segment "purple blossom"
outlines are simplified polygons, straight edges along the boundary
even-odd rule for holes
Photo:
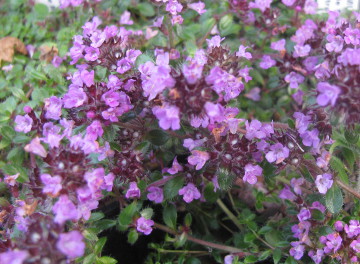
[[[91,46],[95,48],[99,48],[104,42],[106,39],[106,33],[104,32],[93,32],[93,33],[90,38],[91,42]]]
[[[205,116],[192,116],[190,121],[190,125],[193,127],[198,128],[201,126],[205,128],[208,127],[209,123],[209,119],[208,116],[204,115]]]
[[[316,254],[313,250],[309,251],[309,253],[308,254],[315,263],[316,264],[320,264],[324,255],[324,251],[321,249],[317,249],[316,252]]]
[[[258,165],[247,164],[245,167],[245,174],[242,181],[247,182],[250,184],[255,184],[257,181],[257,176],[261,176],[262,174],[262,168]]]
[[[196,170],[199,170],[205,165],[206,161],[210,159],[210,157],[209,153],[205,152],[206,151],[193,150],[191,151],[192,155],[188,157],[188,163],[192,165],[196,166]]]
[[[261,122],[255,119],[254,120],[253,119],[249,125],[249,123],[247,120],[245,123],[246,129],[246,133],[245,137],[249,140],[251,140],[254,138],[262,139],[266,137],[267,136],[265,132],[263,131]]]
[[[325,82],[319,82],[317,86],[317,90],[319,93],[319,95],[317,97],[317,103],[321,106],[327,106],[330,102],[332,106],[334,106],[338,97],[341,92],[340,88],[338,86],[334,85],[330,85],[329,83]]]
[[[313,202],[310,208],[310,209],[314,209],[318,210],[323,213],[325,213],[326,208],[324,208],[326,207],[322,205],[319,201],[314,201],[316,202]]]
[[[184,20],[182,16],[180,15],[176,15],[171,18],[172,25],[178,24],[182,24]]]
[[[316,148],[319,146],[320,140],[318,136],[319,134],[318,128],[317,130],[316,128],[310,131],[305,131],[305,132],[300,134],[300,136],[302,139],[303,144],[306,146]]]
[[[311,57],[307,57],[303,62],[303,66],[304,65],[307,71],[311,72],[315,70],[315,68],[319,61],[318,57],[314,56],[309,56]]]
[[[7,185],[12,186],[16,186],[14,185],[18,182],[16,181],[17,179],[20,175],[20,173],[16,173],[15,175],[7,175],[4,177],[4,181]]]
[[[262,59],[259,65],[262,69],[268,69],[276,65],[276,61],[271,58],[272,57],[268,55],[264,55],[262,58]]]
[[[153,221],[149,219],[143,218],[145,217],[139,217],[141,218],[137,219],[136,224],[137,231],[142,233],[146,235],[149,235],[152,231],[152,226],[154,225],[154,221]]]
[[[115,107],[119,105],[120,104],[119,99],[120,101],[120,94],[119,92],[111,91],[111,90],[103,94],[101,98],[107,105],[111,107]],[[120,93],[124,94],[123,92]]]
[[[89,87],[93,85],[94,85],[94,70],[93,70],[90,72],[86,70],[82,70],[80,74],[81,78],[81,79],[86,86]]]
[[[330,77],[331,76],[329,66],[329,62],[330,61],[326,60],[325,61],[315,67],[315,77],[318,79],[325,79]]]
[[[224,113],[225,109],[224,108],[221,104],[215,104],[210,102],[206,102],[204,106],[206,113],[210,120],[210,123],[213,124],[216,122],[220,122],[224,121],[225,118]]]
[[[50,119],[59,120],[61,115],[62,103],[62,99],[55,96],[52,96],[52,97],[45,99],[45,103],[44,107],[45,111],[46,109],[45,118]]]
[[[139,50],[130,49],[126,51],[126,59],[133,64],[134,64],[138,56],[139,56],[143,53]]]
[[[322,175],[317,175],[317,177],[315,181],[316,186],[321,194],[326,194],[327,190],[330,189],[333,183],[332,176],[331,174],[326,173]]]
[[[172,167],[168,169],[167,169],[164,171],[172,175],[173,175],[179,172],[179,171],[183,171],[183,167],[178,163],[177,158],[176,156],[173,161]]]
[[[55,215],[54,222],[60,224],[60,225],[64,224],[67,220],[76,220],[78,217],[78,213],[76,207],[68,197],[67,195],[61,195],[58,200],[54,205],[52,209],[52,210]]]
[[[205,40],[207,41],[208,48],[211,48],[220,47],[221,43],[225,38],[222,38],[218,35],[214,36],[209,40],[210,39]]]
[[[339,232],[343,231],[344,227],[344,222],[340,221],[336,221],[334,225],[335,230],[338,232]]]
[[[306,79],[303,76],[297,73],[293,72],[289,73],[291,74],[286,75],[284,80],[288,83],[290,83],[290,88],[294,89],[298,88],[299,84],[300,84]]]
[[[32,126],[33,122],[32,118],[30,118],[30,116],[26,114],[25,116],[17,115],[15,119],[15,123],[16,123],[15,127],[15,131],[20,132],[29,133],[27,132],[31,131]]]
[[[277,41],[271,43],[271,49],[279,51],[281,51],[285,50],[286,39],[285,41],[285,39],[281,39]],[[293,2],[295,1],[293,0],[289,0]]]
[[[311,122],[311,117],[303,114],[304,113],[299,112],[295,112],[293,115],[293,116],[295,119],[295,126],[296,128],[300,134],[304,133],[307,129],[308,127]]]
[[[52,61],[52,65],[56,68],[60,67],[60,66],[63,61],[64,60],[60,57],[56,55],[56,56],[53,57]]]
[[[166,106],[162,107],[158,106],[155,106],[152,110],[153,114],[156,116],[159,121],[159,125],[162,129],[167,130],[171,128],[172,130],[176,130],[180,129],[180,120],[179,113],[180,111],[178,107],[174,106]]]
[[[351,44],[355,46],[360,45],[360,30],[357,28],[353,29],[350,27],[349,27],[345,29],[344,33],[345,35],[344,40],[346,44]]]
[[[327,41],[330,42],[325,45],[327,51],[332,52],[337,52],[335,53],[341,52],[342,48],[343,50],[343,45],[344,41],[342,37],[339,35],[335,36],[331,34],[330,33],[327,37]]]
[[[189,63],[183,65],[182,71],[186,79],[189,84],[194,84],[196,83],[198,79],[200,79],[202,75],[203,67],[202,65],[197,64],[195,60],[190,60]]]
[[[183,6],[176,0],[169,0],[168,4],[166,6],[166,12],[167,10],[170,14],[174,15],[177,15],[178,12],[179,14],[182,10]]]
[[[98,58],[100,54],[100,52],[98,48],[90,47],[86,47],[85,49],[85,53],[86,53],[84,57],[87,61],[96,61]]]
[[[57,249],[62,253],[68,257],[70,259],[72,259],[83,256],[85,252],[85,243],[84,243],[82,234],[78,231],[74,230],[67,233],[61,233],[58,240],[56,244]]]
[[[29,255],[29,254],[27,251],[23,250],[12,250],[2,253],[0,253],[0,263],[9,264],[23,264],[26,259],[28,259]]]
[[[26,152],[30,152],[34,154],[38,155],[44,158],[47,156],[47,153],[44,147],[41,145],[40,140],[38,137],[35,137],[31,142],[24,147],[24,149]]]
[[[291,6],[297,1],[295,0],[282,0],[282,3],[287,6]]]
[[[299,90],[293,94],[292,97],[297,104],[301,105],[303,101],[303,97],[304,93],[302,90]]]
[[[195,186],[193,183],[188,183],[188,184],[179,190],[178,194],[183,196],[183,200],[187,203],[191,203],[193,200],[200,199],[201,195],[199,191]]]
[[[251,53],[250,52],[246,52],[246,49],[249,48],[242,45],[240,45],[239,48],[238,52],[236,52],[236,56],[239,57],[243,57],[247,59],[251,59],[252,57]]]
[[[266,154],[265,158],[266,156],[267,161],[271,163],[276,162],[276,164],[278,164],[285,160],[289,155],[289,150],[286,146],[285,148],[281,143],[276,143],[276,144],[271,146],[270,149],[270,151]]]
[[[295,193],[301,195],[302,193],[301,186],[304,182],[304,178],[293,178],[290,183],[292,188],[293,188],[294,192]]]
[[[307,208],[302,208],[297,216],[300,222],[302,222],[307,220],[311,218],[311,214],[310,210],[306,209]]]
[[[302,242],[291,242],[292,249],[291,247],[290,251],[290,255],[294,257],[294,259],[299,260],[301,259],[303,255],[305,250],[305,246],[300,243]]]
[[[120,88],[122,84],[122,80],[121,82],[120,79],[115,75],[109,75],[108,79],[107,86],[109,89],[113,89],[116,90]]]
[[[134,23],[131,19],[130,16],[131,18],[131,13],[128,11],[126,11],[121,15],[119,23],[122,25],[132,25]]]
[[[52,177],[51,175],[47,174],[41,174],[40,176],[41,180],[44,185],[42,192],[49,195],[49,196],[54,197],[58,196],[59,193],[62,188],[61,181],[62,183],[62,179],[60,176],[56,176]]]
[[[106,110],[102,112],[102,117],[106,120],[110,120],[112,122],[118,122],[118,116],[121,116],[125,111],[118,107],[113,107],[115,108],[109,108]]]
[[[207,140],[206,138],[197,140],[194,140],[190,138],[186,139],[184,139],[183,147],[184,145],[184,147],[189,149],[190,151],[194,149],[195,148],[202,146],[205,141]]]
[[[357,253],[359,253],[360,251],[360,239],[356,239],[358,240],[353,240],[350,244],[350,248],[351,248]]]
[[[348,222],[350,223],[345,225],[344,229],[348,237],[351,238],[359,235],[360,233],[360,225],[358,220],[351,220]]]
[[[91,140],[95,140],[103,135],[103,130],[100,121],[96,120],[95,119],[86,129],[86,134],[85,138]]]
[[[130,182],[130,185],[125,195],[125,196],[127,199],[132,198],[140,198],[141,192],[140,194],[140,189],[138,187],[136,182]]]
[[[311,49],[310,45],[306,44],[307,45],[300,45],[298,44],[294,46],[294,51],[293,55],[295,58],[300,57],[304,57],[308,56],[311,50]]]
[[[339,233],[333,233],[326,236],[326,238],[327,240],[326,245],[324,248],[324,252],[328,254],[331,252],[335,253],[336,252],[339,250],[342,245],[342,239]]]
[[[117,72],[121,74],[122,74],[130,70],[132,67],[131,61],[129,61],[129,60],[125,58],[120,60],[117,63]]]
[[[261,97],[260,95],[261,89],[258,87],[254,87],[256,88],[252,88],[249,92],[245,94],[245,98],[246,97],[252,100],[258,102],[256,101],[260,101]]]
[[[252,78],[249,74],[249,71],[253,68],[250,68],[246,66],[244,68],[238,71],[239,76],[243,78],[244,78],[244,80],[246,83],[251,80],[252,80]],[[253,90],[256,88],[252,89]]]
[[[63,98],[64,108],[71,108],[78,107],[84,104],[87,100],[87,96],[83,89],[81,88],[79,88],[71,87],[68,91],[64,96]]]
[[[148,188],[148,192],[147,197],[150,201],[152,201],[156,203],[161,203],[163,201],[164,197],[163,193],[163,189],[155,186],[151,186]]]
[[[268,8],[270,8],[272,1],[273,0],[255,0],[254,2],[250,2],[249,5],[250,8],[258,8],[263,12]]]
[[[162,17],[158,17],[157,20],[156,18],[153,24],[153,27],[159,27],[160,28],[163,22],[164,16],[160,16]]]
[[[313,0],[306,0],[304,7],[304,12],[307,14],[316,14],[317,8],[318,7],[317,2],[316,2]]]
[[[200,2],[188,4],[188,6],[189,8],[194,10],[200,14],[200,15],[206,12],[207,10],[205,8],[205,4],[203,2],[199,1]]]
[[[224,264],[232,264],[234,260],[234,256],[232,255],[226,255],[224,258]]]

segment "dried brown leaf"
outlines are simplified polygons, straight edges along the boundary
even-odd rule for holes
[[[54,56],[58,55],[58,49],[56,47],[52,46],[51,47],[47,45],[43,45],[39,47],[40,53],[40,60],[45,61],[49,63],[51,62],[54,57]]]
[[[0,39],[0,64],[2,60],[9,62],[12,62],[15,52],[17,52],[21,53],[25,55],[27,54],[27,51],[25,45],[22,41],[17,38],[9,36],[5,37]]]

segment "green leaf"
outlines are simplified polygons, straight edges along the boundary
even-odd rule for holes
[[[139,236],[137,231],[135,229],[131,229],[129,233],[128,234],[128,241],[130,244],[134,244],[137,240]]]
[[[107,240],[107,237],[103,237],[99,239],[95,245],[94,250],[94,254],[99,255],[101,253],[104,246]]]
[[[252,255],[245,257],[244,262],[245,263],[253,263],[257,261],[258,259],[258,257],[253,255]]]
[[[253,242],[256,238],[255,234],[251,233],[247,233],[246,235],[245,233],[244,240],[246,243],[250,243]]]
[[[151,17],[155,15],[155,10],[152,4],[148,3],[144,2],[146,3],[140,3],[137,5],[138,11],[139,9],[140,14],[146,17]]]
[[[295,129],[295,123],[293,119],[289,118],[287,122],[290,128]]]
[[[271,231],[272,229],[273,231],[273,228],[269,226],[264,226],[257,232],[260,234],[265,234]]]
[[[282,256],[281,250],[278,248],[276,248],[273,252],[273,258],[274,264],[280,263],[279,262]]]
[[[101,220],[94,222],[94,227],[100,230],[100,232],[113,227],[116,225],[116,220],[104,219],[102,220]]]
[[[266,259],[272,255],[272,251],[271,250],[267,250],[263,252],[262,252],[259,257],[259,261],[265,260]]]
[[[140,67],[138,66],[141,65],[147,62],[148,61],[150,61],[154,63],[154,59],[153,58],[150,54],[144,53],[137,57],[137,58],[135,63],[136,67]]]
[[[55,68],[52,64],[48,64],[48,65],[44,67],[44,72],[48,75],[51,80],[59,84],[63,84],[64,82],[64,80],[62,75],[58,68]]]
[[[44,4],[38,3],[39,4],[35,4],[34,8],[36,15],[38,18],[38,19],[42,20],[43,19],[48,15],[49,11],[48,7]]]
[[[300,172],[303,177],[308,181],[312,183],[314,183],[314,181],[313,177],[306,166],[302,166],[300,169]]]
[[[93,242],[96,242],[98,239],[97,235],[92,231],[88,229],[87,228],[84,232],[83,230],[83,234],[86,239]]]
[[[87,255],[84,259],[82,263],[85,264],[94,264],[95,262],[95,256],[96,258],[95,254],[91,253],[92,254]]]
[[[117,262],[117,260],[113,258],[106,256],[102,256],[104,257],[97,258],[96,263],[97,264],[116,264]]]
[[[333,184],[333,185],[327,192],[325,198],[325,203],[328,210],[332,213],[338,213],[341,209],[343,205],[343,195],[341,190],[338,186]]]
[[[192,215],[189,213],[187,213],[185,217],[184,222],[185,226],[190,227],[192,222]]]
[[[169,204],[164,208],[163,213],[163,220],[166,225],[173,229],[176,229],[177,217],[177,211],[174,205],[173,204]]]
[[[137,209],[137,203],[138,202],[134,201],[132,203],[122,210],[120,214],[119,213],[118,221],[120,230],[122,231],[126,230],[131,223],[134,215],[136,213]]]
[[[338,158],[336,156],[332,156],[330,161],[330,165],[333,170],[336,171],[340,179],[343,183],[349,184],[348,174],[346,172],[344,167],[344,163]]]
[[[324,214],[321,211],[314,209],[312,210],[311,211],[312,219],[319,221],[323,221],[325,218]]]
[[[208,203],[214,203],[219,197],[219,192],[214,192],[214,187],[213,183],[209,182],[205,187],[204,192],[204,197]]]
[[[105,217],[105,215],[101,212],[93,212],[90,217],[88,221],[89,222],[97,221]]]
[[[165,184],[164,189],[164,195],[165,199],[171,199],[178,195],[178,191],[183,187],[184,183],[184,179],[182,176],[178,176],[170,180]]]
[[[227,169],[223,168],[219,168],[217,174],[219,186],[221,190],[225,190],[225,191],[229,190],[232,186],[233,182],[235,178],[235,176],[234,174],[229,172]]]
[[[147,136],[147,140],[148,140],[153,144],[157,146],[159,146],[163,145],[168,141],[169,137],[169,135],[164,131],[159,129],[155,129],[148,132]]]
[[[2,127],[1,128],[0,132],[3,137],[9,140],[11,140],[15,137],[16,133],[14,129],[10,126],[6,125]]]
[[[141,216],[147,219],[151,219],[153,215],[153,213],[154,213],[152,208],[146,208],[144,209],[140,212]]]
[[[360,135],[359,134],[357,131],[351,130],[346,130],[344,134],[346,140],[351,144],[356,144],[359,140]]]

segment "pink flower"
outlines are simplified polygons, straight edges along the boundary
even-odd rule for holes
[[[67,195],[61,195],[58,200],[54,205],[52,209],[52,210],[55,215],[54,222],[60,224],[60,225],[64,224],[67,220],[76,220],[78,217],[78,213],[76,207],[68,197]]]
[[[142,233],[146,235],[149,235],[152,231],[152,226],[154,225],[154,221],[153,221],[149,219],[143,218],[145,217],[139,217],[141,218],[137,219],[136,224],[137,231]]]
[[[183,199],[186,203],[190,203],[191,202],[195,199],[200,199],[201,195],[199,191],[195,186],[193,183],[188,183],[185,187],[181,188],[178,193],[179,195],[183,195]]]
[[[79,231],[75,230],[67,233],[61,233],[58,240],[56,244],[57,249],[62,253],[68,257],[70,259],[72,259],[83,256],[83,255],[85,251],[85,243],[84,243],[82,234]]]
[[[32,126],[33,122],[32,117],[31,119],[29,115],[22,116],[20,115],[17,115],[15,119],[16,126],[15,127],[15,131],[20,132],[29,133],[27,132],[31,131]]]
[[[285,148],[281,143],[275,143],[277,144],[273,145],[270,147],[270,151],[265,156],[268,162],[272,163],[276,161],[276,164],[278,164],[285,160],[289,155],[289,150],[286,146]]]
[[[162,107],[156,106],[152,109],[153,114],[156,116],[159,121],[159,125],[162,129],[167,130],[171,128],[172,130],[176,130],[180,129],[180,119],[179,115],[180,111],[178,107],[174,106],[166,105]]]
[[[319,93],[319,95],[317,97],[317,103],[321,106],[327,106],[330,102],[332,106],[334,106],[338,97],[341,92],[340,88],[338,86],[334,85],[330,85],[329,83],[325,82],[319,82],[317,86],[317,90]]]
[[[188,157],[188,163],[192,165],[196,166],[196,170],[199,170],[205,165],[206,161],[210,159],[210,155],[206,152],[204,151],[194,150],[190,152],[192,153],[192,155]]]
[[[12,250],[2,253],[0,253],[0,263],[9,264],[23,264],[26,259],[28,259],[29,255],[30,254],[26,251],[22,250]]]
[[[41,180],[44,185],[43,189],[43,193],[47,194],[52,197],[56,197],[59,193],[62,188],[61,182],[62,180],[63,179],[59,176],[50,177],[52,176],[48,174],[41,174],[40,176]]]
[[[131,13],[128,11],[126,11],[121,15],[119,23],[122,25],[132,25],[134,23],[131,19]]]
[[[152,201],[156,203],[160,203],[162,202],[164,198],[163,191],[161,188],[155,186],[151,186],[148,188],[148,192],[147,197],[150,201]]]
[[[330,189],[333,183],[332,176],[331,174],[326,173],[322,175],[317,175],[315,182],[317,189],[318,187],[319,193],[326,194],[327,190]]]
[[[200,14],[200,15],[206,12],[207,10],[205,9],[205,5],[204,3],[200,1],[200,2],[188,4],[188,6],[189,8],[194,10]]]
[[[183,167],[178,163],[177,158],[176,156],[173,161],[172,167],[168,169],[164,169],[165,171],[166,172],[172,175],[173,175],[179,172],[179,171],[183,171]]]
[[[140,189],[138,187],[136,182],[131,182],[129,187],[125,195],[125,196],[127,199],[132,198],[140,198],[141,192],[140,194]]]
[[[31,142],[24,147],[24,149],[26,152],[30,152],[34,154],[38,155],[44,158],[47,156],[47,153],[44,147],[41,145],[40,140],[38,137],[35,137]]]
[[[268,55],[264,55],[262,58],[262,60],[259,65],[262,69],[268,69],[276,65],[276,61],[271,58],[272,57]]]
[[[246,52],[246,49],[249,48],[242,45],[240,45],[239,48],[238,52],[236,52],[236,56],[239,57],[243,57],[247,59],[251,59],[252,57],[251,53],[250,52]]]
[[[245,167],[245,174],[243,178],[243,181],[247,182],[250,184],[255,184],[257,181],[257,176],[261,176],[262,174],[262,169],[261,167],[257,165],[247,164]]]
[[[221,44],[220,43],[226,38],[222,38],[218,35],[217,35],[213,37],[209,40],[208,39],[206,40],[208,45],[208,48],[211,48],[220,47]]]

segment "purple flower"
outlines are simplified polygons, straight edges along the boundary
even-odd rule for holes
[[[306,79],[301,75],[294,72],[291,72],[291,73],[285,76],[285,81],[288,83],[290,83],[290,88],[296,89],[299,85],[301,83]]]
[[[163,22],[164,16],[160,16],[162,17],[158,17],[157,20],[156,18],[153,24],[153,27],[159,27],[160,28]]]
[[[152,110],[153,114],[156,116],[159,121],[159,125],[162,129],[167,130],[171,128],[172,130],[176,130],[180,129],[180,122],[179,113],[180,111],[178,107],[174,106],[166,106],[162,107],[158,106],[155,106]]]
[[[290,255],[294,257],[294,259],[299,260],[301,259],[303,255],[305,250],[305,246],[300,243],[302,242],[291,242],[292,248],[290,250]]]
[[[200,1],[200,2],[188,4],[188,6],[189,8],[194,10],[200,14],[200,15],[206,12],[207,10],[205,9],[205,5],[204,3]]]
[[[98,48],[88,47],[86,47],[85,50],[86,54],[85,54],[84,58],[89,61],[96,61],[98,58],[100,54],[100,52]]]
[[[85,243],[84,243],[82,234],[78,231],[74,230],[67,233],[61,233],[58,240],[56,244],[57,249],[62,253],[68,257],[70,259],[72,259],[83,256],[85,251]]]
[[[60,224],[60,225],[64,224],[67,220],[76,220],[78,217],[78,213],[76,207],[68,197],[67,195],[61,195],[58,200],[54,205],[52,209],[52,210],[55,215],[54,222]]]
[[[268,69],[276,65],[276,61],[271,58],[272,57],[268,55],[264,55],[262,58],[262,59],[259,65],[262,69]]]
[[[317,249],[316,254],[313,250],[309,251],[309,253],[308,254],[315,263],[316,264],[320,264],[324,255],[324,251],[321,249]]]
[[[360,225],[358,220],[350,220],[348,225],[347,223],[344,228],[344,229],[348,237],[351,238],[360,234]]]
[[[313,202],[310,208],[310,209],[314,209],[318,210],[323,213],[325,213],[326,208],[324,208],[326,207],[322,205],[319,201],[314,201],[316,202]]]
[[[285,148],[281,143],[275,143],[277,144],[273,145],[270,147],[270,151],[265,156],[268,162],[272,163],[276,161],[276,164],[278,164],[285,160],[289,155],[289,150],[286,146]]]
[[[147,197],[150,201],[152,201],[156,203],[161,203],[163,201],[164,197],[163,193],[163,189],[160,188],[155,186],[151,186],[148,188],[148,192]]]
[[[327,106],[330,102],[332,106],[334,106],[338,97],[341,92],[340,88],[338,86],[332,85],[326,82],[319,82],[317,86],[317,90],[319,93],[319,95],[317,97],[317,103],[321,106]]]
[[[305,132],[307,130],[308,126],[311,122],[311,117],[303,114],[304,113],[299,112],[295,112],[293,115],[296,121],[295,122],[295,126],[299,133],[301,134]]]
[[[119,92],[111,91],[111,90],[103,94],[101,98],[107,105],[111,107],[115,107],[119,105],[120,104],[119,99],[120,101],[120,94]]]
[[[4,182],[10,186],[15,186],[16,182],[17,183],[16,179],[20,176],[20,173],[18,173],[14,175],[6,175],[4,178]]]
[[[130,60],[124,58],[124,59],[119,60],[117,63],[117,72],[121,74],[122,74],[130,70],[132,67],[131,61],[128,61]]]
[[[277,41],[271,43],[271,49],[279,51],[281,51],[285,50],[286,39],[285,41],[285,39],[281,39]],[[293,1],[295,0],[290,0]]]
[[[152,226],[154,225],[154,221],[153,221],[149,219],[143,218],[145,217],[139,217],[141,218],[137,219],[136,224],[137,231],[142,233],[146,235],[149,235],[152,231]]]
[[[188,183],[187,185],[180,189],[178,193],[179,195],[183,195],[183,200],[187,203],[189,203],[193,201],[193,200],[200,199],[201,195],[199,191],[195,186],[193,183]]]
[[[294,46],[294,53],[293,55],[295,58],[300,57],[304,57],[308,56],[311,50],[311,49],[310,45],[306,44],[307,45],[299,45],[299,44]]]
[[[131,182],[129,187],[125,195],[125,196],[127,199],[132,198],[140,198],[141,192],[140,194],[140,189],[138,187],[136,182]]]
[[[342,48],[343,50],[343,45],[344,41],[342,37],[339,35],[335,36],[331,34],[330,33],[327,37],[327,41],[329,41],[330,42],[325,45],[327,51],[332,52],[337,52],[335,53],[341,52]]]
[[[138,56],[139,56],[143,53],[139,50],[129,49],[128,51],[127,49],[126,55],[126,59],[129,61],[133,64],[134,64]]]
[[[81,79],[86,86],[89,87],[93,85],[94,85],[94,70],[90,72],[86,70],[82,70],[80,74],[81,78]]]
[[[31,142],[24,147],[24,149],[26,152],[30,152],[34,154],[38,155],[44,158],[47,156],[47,153],[44,147],[41,145],[40,140],[38,137],[35,137]]]
[[[302,90],[298,90],[297,92],[292,95],[292,97],[297,104],[301,105],[303,101],[303,97],[304,93]]]
[[[183,147],[184,145],[184,147],[189,149],[190,151],[194,149],[195,148],[202,146],[205,141],[207,140],[206,138],[197,140],[194,140],[190,138],[186,139],[184,139]]]
[[[247,164],[245,167],[245,174],[242,181],[247,182],[250,184],[255,184],[257,181],[257,176],[261,176],[262,174],[262,169],[261,167],[257,165]]]
[[[63,98],[64,108],[71,108],[78,107],[84,104],[87,100],[87,96],[83,89],[81,88],[79,88],[71,87],[68,91],[64,96]]]
[[[305,132],[300,134],[300,136],[302,139],[303,144],[310,147],[317,148],[320,142],[320,140],[318,136],[319,135],[319,131],[316,129],[314,129],[310,131],[305,131]]]
[[[234,260],[234,256],[232,255],[226,255],[224,258],[224,264],[232,264]]]
[[[290,183],[295,193],[301,195],[302,193],[301,186],[304,182],[304,178],[293,178]]]
[[[45,103],[44,107],[46,111],[45,116],[45,118],[50,119],[59,120],[61,115],[62,103],[62,99],[55,96],[52,96],[52,97],[45,99]]]
[[[202,65],[197,64],[195,60],[190,60],[189,63],[183,65],[182,71],[186,79],[189,84],[194,84],[196,83],[198,79],[200,79],[202,75],[203,67]]]
[[[172,167],[168,169],[167,168],[165,172],[169,173],[169,174],[173,175],[179,172],[179,171],[183,171],[183,167],[178,163],[177,158],[176,156],[173,161]]]
[[[207,41],[208,48],[211,48],[220,47],[221,43],[225,38],[222,38],[218,35],[217,35],[213,37],[209,40],[207,38],[206,42]]]
[[[291,6],[297,1],[295,0],[282,0],[282,3],[287,6]]]
[[[239,76],[243,78],[244,78],[244,80],[246,83],[251,80],[252,80],[252,78],[249,74],[249,71],[253,68],[250,68],[246,66],[244,68],[238,71]],[[260,93],[260,89],[258,87],[258,89]],[[255,88],[251,90],[257,89]]]
[[[166,11],[167,11],[174,16],[181,12],[183,7],[177,0],[169,0],[168,4],[166,6]]]
[[[95,119],[86,129],[86,134],[85,138],[89,140],[95,140],[103,135],[103,130],[100,121],[96,120]]]
[[[19,132],[23,132],[26,133],[30,131],[31,131],[32,126],[33,122],[32,118],[30,118],[30,116],[26,114],[25,116],[17,115],[15,119],[16,126],[15,127],[15,131]]]
[[[300,222],[302,222],[307,220],[311,218],[311,214],[310,210],[306,209],[307,208],[302,208],[297,216]]]
[[[56,55],[56,56],[53,57],[52,61],[52,65],[56,68],[58,68],[61,64],[63,61],[64,60],[60,57]]]
[[[130,16],[131,18],[131,13],[128,11],[126,11],[121,15],[119,23],[122,25],[132,25],[134,23],[131,19]]]
[[[199,170],[205,165],[206,161],[210,159],[210,157],[209,153],[205,152],[206,151],[193,150],[191,151],[192,155],[188,157],[188,163],[192,165],[196,166],[196,170]]]
[[[25,260],[29,257],[29,253],[27,251],[21,250],[13,250],[2,253],[0,253],[0,263],[9,264],[23,264]]]
[[[248,140],[252,140],[254,138],[262,139],[266,137],[266,133],[262,130],[262,123],[259,121],[255,119],[254,120],[253,119],[249,125],[249,122],[247,121],[245,122],[246,130],[246,136],[245,136]]]
[[[326,236],[326,237],[328,241],[326,243],[326,247],[324,247],[324,252],[328,254],[328,253],[332,252],[334,253],[339,250],[342,244],[342,239],[339,233],[333,233]]]
[[[206,102],[204,106],[206,113],[210,120],[210,123],[213,124],[216,122],[220,122],[224,121],[225,117],[224,114],[225,110],[223,106],[220,104],[215,104],[210,102]]]
[[[358,28],[352,29],[353,28],[349,27],[344,30],[345,35],[344,40],[346,44],[354,44],[352,45],[356,46],[360,44],[360,30]]]
[[[353,240],[350,245],[350,249],[351,248],[357,253],[359,253],[360,251],[360,242],[358,238],[357,240]]]
[[[314,0],[306,0],[304,7],[304,12],[307,14],[316,14],[317,9],[318,5]]]
[[[62,188],[61,181],[62,183],[62,178],[59,176],[50,177],[52,176],[48,174],[41,174],[40,179],[41,177],[41,180],[44,185],[43,189],[43,193],[47,194],[52,197],[54,197],[58,196],[59,193]]]
[[[119,78],[115,75],[109,75],[107,85],[108,88],[111,89],[117,90],[118,89],[121,87],[122,83]]]
[[[321,194],[326,194],[327,190],[330,189],[333,183],[332,176],[331,174],[326,173],[322,175],[317,175],[317,177],[315,181],[316,186]]]
[[[270,8],[272,1],[273,0],[255,0],[255,2],[250,2],[249,5],[250,8],[258,8],[263,12],[268,8]]]
[[[251,59],[252,57],[251,53],[250,52],[246,52],[246,49],[249,48],[242,45],[240,45],[239,48],[238,52],[236,52],[236,56],[239,57],[243,57],[247,59]]]
[[[336,221],[334,225],[335,230],[339,232],[343,231],[344,227],[344,222],[340,221]]]
[[[304,67],[305,65],[306,70],[310,72],[315,70],[315,68],[319,61],[318,57],[314,56],[309,56],[311,57],[307,57],[303,62]]]

